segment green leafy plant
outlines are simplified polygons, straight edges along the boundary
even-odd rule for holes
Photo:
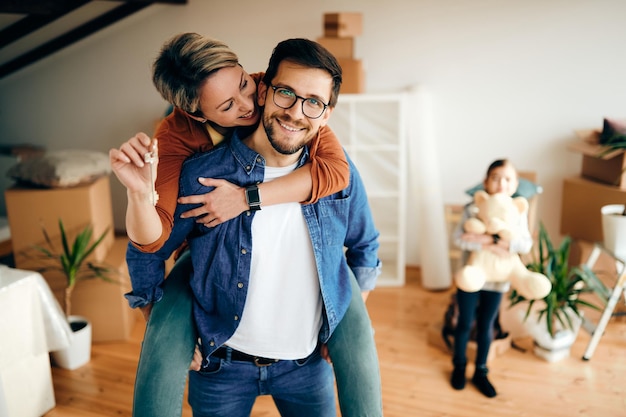
[[[66,282],[64,296],[64,310],[67,318],[71,313],[71,297],[76,284],[80,280],[99,278],[111,282],[116,282],[111,277],[116,271],[103,265],[87,261],[87,259],[92,253],[102,242],[106,236],[108,229],[103,232],[94,242],[91,242],[93,233],[92,227],[88,225],[77,234],[74,240],[70,243],[64,227],[63,222],[59,219],[59,225],[62,248],[62,251],[57,251],[48,233],[43,226],[42,229],[46,244],[46,247],[42,246],[34,246],[34,248],[46,258],[52,260],[54,264],[39,269],[39,272],[44,272],[48,270],[57,270],[62,272],[66,278]]]
[[[528,302],[528,306],[524,320],[528,318],[535,302],[541,301],[545,304],[538,312],[538,322],[544,320],[548,331],[553,338],[555,334],[558,321],[563,329],[574,329],[571,313],[581,318],[581,307],[588,307],[599,311],[599,307],[581,298],[582,293],[590,293],[599,290],[597,286],[598,279],[593,271],[585,265],[570,267],[569,260],[571,245],[571,238],[567,235],[558,247],[553,244],[543,224],[541,222],[538,240],[538,250],[535,255],[535,259],[527,265],[527,269],[546,275],[551,282],[552,288],[549,294],[541,300],[529,300],[523,297],[513,290],[510,296],[511,307],[520,303]]]
[[[616,150],[622,150],[626,149],[626,135],[622,134],[615,134],[609,138],[602,144],[606,149],[603,150],[601,154],[603,156],[607,154]]]

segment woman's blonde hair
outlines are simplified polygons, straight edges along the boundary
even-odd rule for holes
[[[201,87],[209,76],[221,68],[239,66],[238,56],[224,43],[218,40],[204,37],[196,33],[184,33],[175,36],[166,42],[163,46],[153,65],[153,83],[163,98],[171,104],[193,115],[202,116],[199,106]]]

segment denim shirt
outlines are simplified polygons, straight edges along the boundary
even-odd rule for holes
[[[195,218],[181,219],[180,214],[197,206],[179,204],[174,215],[174,225],[169,239],[161,249],[154,253],[142,253],[129,243],[126,257],[133,291],[125,295],[131,307],[138,307],[160,300],[162,293],[161,285],[164,279],[164,261],[187,239],[189,244],[194,272],[190,282],[194,296],[194,318],[207,355],[227,341],[234,333],[242,315],[248,288],[253,247],[251,227],[255,211],[247,211],[235,218],[211,228],[195,222]],[[301,205],[312,243],[324,308],[323,324],[320,333],[320,342],[326,342],[348,308],[351,299],[350,268],[363,291],[373,289],[382,267],[377,255],[379,234],[374,224],[363,183],[353,163],[348,159],[351,174],[349,186],[340,192],[321,199],[315,204]],[[236,131],[231,138],[206,153],[194,155],[183,164],[179,195],[184,196],[204,194],[214,189],[198,183],[198,177],[221,178],[244,187],[264,180],[265,161],[263,157],[242,143]],[[306,147],[297,165],[303,165],[309,156]]]

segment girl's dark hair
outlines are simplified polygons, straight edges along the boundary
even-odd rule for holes
[[[514,165],[507,159],[499,159],[492,162],[487,169],[486,178],[488,178],[494,169],[505,166],[510,166],[514,168],[515,169]]]

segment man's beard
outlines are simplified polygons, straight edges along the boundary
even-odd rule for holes
[[[302,140],[294,144],[288,143],[279,143],[276,139],[276,135],[273,128],[274,124],[272,123],[278,123],[277,118],[271,116],[264,116],[262,121],[266,134],[271,145],[278,153],[285,155],[292,155],[300,151],[312,139],[313,135],[310,134],[310,131],[304,136]],[[289,120],[288,122],[294,123]]]

